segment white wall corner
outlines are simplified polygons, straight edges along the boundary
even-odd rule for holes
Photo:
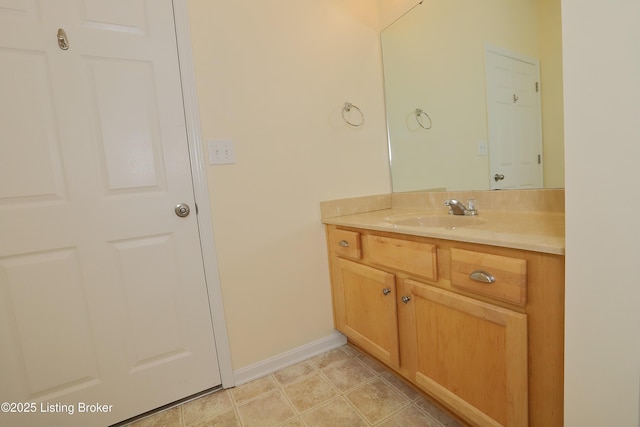
[[[282,369],[344,345],[347,341],[345,336],[335,330],[331,335],[309,343],[281,354],[275,356],[234,371],[235,385],[241,385],[265,376]]]

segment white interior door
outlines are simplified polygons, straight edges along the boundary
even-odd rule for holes
[[[0,402],[28,403],[33,413],[0,413],[0,426],[105,426],[221,384],[201,256],[185,126],[171,0],[0,0],[0,259]],[[191,206],[191,215],[178,218],[173,208],[180,202]],[[82,413],[83,405],[99,403],[109,410],[98,413]],[[62,50],[57,41],[63,30],[70,49]]]
[[[539,188],[543,187],[541,112],[539,85],[539,61],[494,48],[486,48],[485,55],[490,167],[490,180],[492,189],[520,188]]]

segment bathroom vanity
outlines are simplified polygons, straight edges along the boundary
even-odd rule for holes
[[[335,327],[354,344],[387,365],[465,422],[473,426],[546,427],[561,426],[563,422],[564,216],[559,210],[520,211],[480,209],[480,216],[459,218],[447,215],[443,203],[404,203],[381,198],[326,205],[322,215],[326,228],[331,277]],[[444,193],[435,193],[426,197],[452,197]],[[493,207],[486,199],[480,206]]]

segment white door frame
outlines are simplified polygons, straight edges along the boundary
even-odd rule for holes
[[[209,192],[207,183],[199,114],[192,49],[190,36],[187,0],[173,0],[173,4],[180,70],[185,113],[186,126],[195,199],[197,203],[197,217],[206,283],[211,311],[215,342],[222,384],[224,388],[235,387],[235,382],[232,364],[218,268],[211,213]]]

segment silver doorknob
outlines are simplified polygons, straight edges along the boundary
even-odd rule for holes
[[[406,304],[412,299],[410,298],[412,297],[404,295],[406,296],[402,296],[402,298],[401,298],[403,303]]]
[[[180,217],[184,217],[188,216],[190,212],[190,208],[187,204],[183,203],[179,203],[181,204],[176,205],[175,210],[176,215]]]
[[[504,179],[506,177],[502,174],[495,174],[494,177],[494,179],[496,182]]]
[[[390,294],[391,293],[391,289],[389,288],[384,288],[383,291],[383,293],[385,296]]]

